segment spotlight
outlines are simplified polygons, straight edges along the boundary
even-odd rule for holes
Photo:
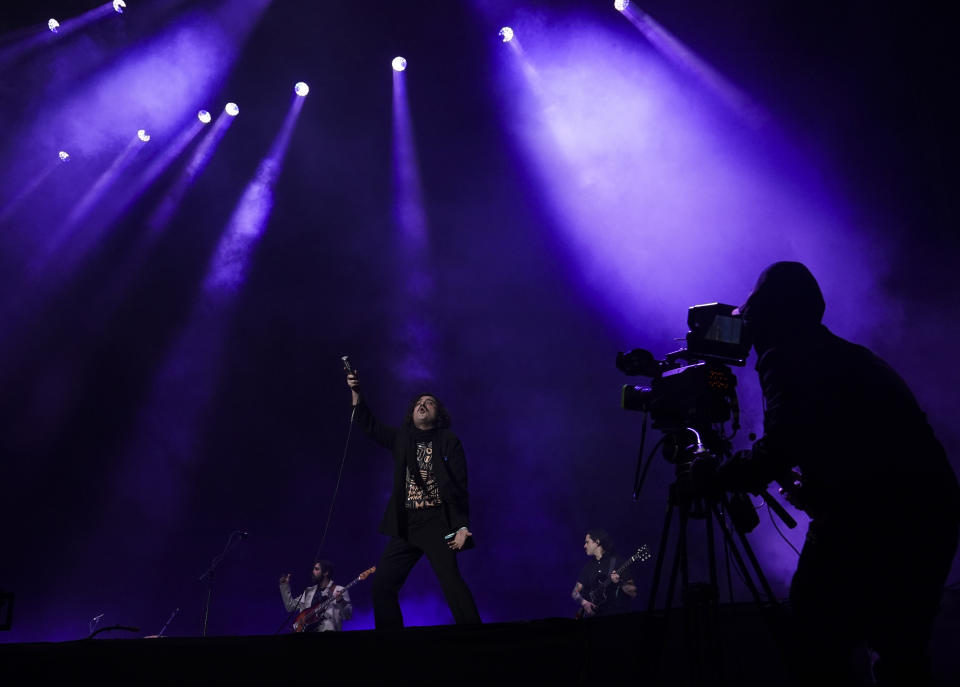
[[[630,0],[615,0],[614,5],[615,9],[621,12],[625,11],[630,4]]]
[[[48,29],[52,32],[57,33],[60,25],[56,19],[52,18],[47,22]]]
[[[225,107],[225,111],[228,115],[233,116],[237,116],[239,112],[239,108],[237,104],[232,102],[228,102]]]
[[[513,39],[514,35],[514,31],[509,27],[504,27],[500,29],[498,36],[501,36],[504,43],[509,42]]]
[[[400,72],[404,71],[406,69],[407,63],[406,59],[400,56],[397,56],[392,61],[392,67],[395,71]]]
[[[211,119],[211,115],[208,111],[201,109],[198,113],[198,120],[204,124],[210,123]]]
[[[305,97],[309,92],[309,87],[306,83],[301,81],[295,84],[295,92],[298,96]]]
[[[66,151],[60,151],[58,154],[59,159],[63,162],[65,162],[69,160],[70,156]]]
[[[148,142],[151,138],[149,134],[147,133],[145,129],[141,129],[136,133],[139,139],[144,142]]]
[[[113,0],[112,6],[115,12],[122,14],[124,9],[126,6],[126,2],[123,0]]]

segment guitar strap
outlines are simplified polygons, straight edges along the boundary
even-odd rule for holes
[[[314,595],[312,606],[315,606],[321,603],[326,603],[331,597],[335,586],[332,582],[329,586],[322,589],[318,586],[315,596]]]
[[[308,600],[307,595],[309,592],[309,587],[305,590],[302,610],[307,610],[316,604],[320,598],[320,591],[318,583],[317,585],[313,585],[313,591]]]
[[[609,561],[607,574],[605,580],[609,580],[611,575],[614,571],[616,569],[618,561],[616,555],[611,555]],[[619,585],[616,585],[614,592],[615,597],[619,592]]]

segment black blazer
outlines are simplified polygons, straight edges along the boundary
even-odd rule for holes
[[[392,451],[394,462],[393,486],[390,499],[381,523],[380,531],[390,536],[405,537],[407,532],[405,501],[406,473],[409,459],[416,456],[416,441],[413,433],[404,427],[396,428],[384,425],[377,420],[361,397],[355,413],[355,422],[380,445]],[[466,461],[462,445],[458,437],[450,429],[439,429],[435,436],[434,456],[438,455],[443,459],[434,463],[434,473],[437,480],[442,504],[442,515],[449,532],[453,532],[462,527],[469,527],[469,503]],[[472,535],[464,545],[464,549],[474,548],[475,544]]]

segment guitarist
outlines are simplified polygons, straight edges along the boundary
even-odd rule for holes
[[[333,597],[335,601],[328,606],[321,620],[312,627],[308,627],[306,631],[340,631],[344,621],[352,618],[352,606],[348,590],[332,581],[333,567],[329,561],[322,560],[315,563],[312,572],[312,585],[307,587],[296,599],[292,597],[290,585],[290,573],[283,575],[279,580],[280,593],[286,610],[290,613],[304,611]]]
[[[582,569],[571,596],[580,604],[582,614],[586,616],[611,615],[628,611],[630,602],[637,594],[637,589],[632,579],[623,579],[615,572],[623,563],[623,558],[613,550],[613,543],[609,534],[601,529],[592,529],[585,535],[584,550],[590,560]]]

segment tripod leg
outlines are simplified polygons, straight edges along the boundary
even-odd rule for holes
[[[704,515],[709,581],[705,583],[690,584],[685,586],[684,597],[685,632],[690,659],[691,675],[696,685],[725,684],[725,672],[720,647],[718,597],[719,592],[712,503],[708,501],[698,508]]]
[[[687,555],[687,540],[686,536],[689,517],[689,507],[685,502],[680,507],[676,550],[668,586],[665,611],[668,615],[672,607],[678,572],[682,575],[682,589],[686,589],[689,582],[689,573]]]
[[[716,560],[713,517],[715,513],[715,504],[711,501],[708,506],[704,508],[704,518],[706,530],[706,537],[708,560],[709,582],[714,589],[718,588],[717,562]]]
[[[754,570],[758,580],[766,595],[769,603],[776,604],[776,597],[759,563],[751,546],[743,533],[737,532],[743,548]]]
[[[753,575],[757,578],[767,597],[767,601],[772,604],[776,604],[776,599],[772,589],[760,566],[750,545],[743,533],[738,532],[741,545],[751,564],[753,571],[752,575],[738,549],[729,528],[720,513],[718,504],[714,503],[712,507],[722,530],[726,541],[737,567],[740,571],[744,581],[754,600],[758,605],[762,603],[760,593],[753,579]],[[723,502],[725,508],[728,508],[725,496]]]
[[[776,597],[770,584],[759,563],[751,546],[744,533],[738,531],[737,533],[744,551],[750,562],[759,583],[767,597],[769,603],[776,604]],[[726,496],[723,496],[723,503],[725,510],[729,510],[729,503]]]
[[[674,504],[671,498],[665,514],[661,537],[656,557],[655,565],[650,594],[648,602],[648,611],[655,611],[656,598],[659,586],[660,578],[665,558],[666,549],[670,527],[674,510]]]
[[[734,593],[732,575],[730,545],[726,538],[724,538],[724,551],[725,573],[727,583],[728,599],[731,604],[734,602]],[[718,514],[723,517],[723,511]]]

